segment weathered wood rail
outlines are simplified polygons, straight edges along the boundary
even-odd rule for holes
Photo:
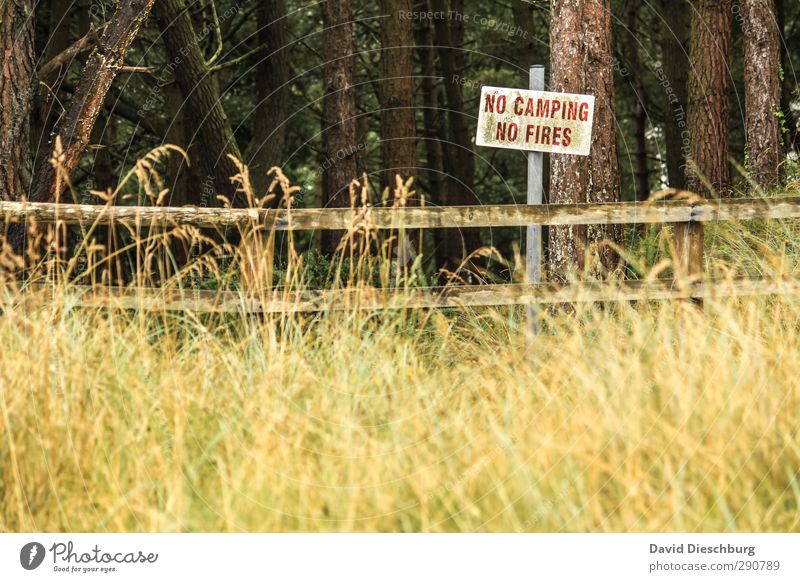
[[[408,308],[459,308],[546,304],[644,301],[800,294],[800,281],[760,279],[731,279],[690,282],[667,280],[618,282],[614,284],[599,282],[559,285],[550,284],[462,286],[397,290],[366,288],[307,291],[276,291],[259,293],[181,289],[153,289],[88,287],[76,286],[62,287],[38,285],[30,286],[25,293],[17,296],[27,300],[50,299],[57,296],[75,306],[92,308],[107,307],[152,311],[192,311],[212,313],[299,313],[360,309],[373,310]]]
[[[686,299],[699,300],[712,297],[784,294],[800,294],[800,280],[775,281],[762,279],[714,281],[702,280],[703,246],[702,230],[704,222],[800,218],[800,196],[768,199],[672,200],[638,203],[551,205],[508,205],[340,209],[221,209],[194,207],[136,207],[12,202],[0,201],[0,219],[10,222],[121,225],[140,227],[254,228],[259,227],[280,231],[321,230],[340,230],[367,225],[376,229],[507,227],[609,224],[676,224],[676,273],[681,279],[608,283],[596,282],[562,286],[549,284],[464,286],[407,290],[366,288],[318,291],[273,291],[257,293],[211,291],[68,286],[65,290],[76,306],[169,311],[178,310],[227,313],[274,313],[353,309],[477,307],[592,302]],[[29,286],[21,296],[23,301],[54,294],[55,287]]]
[[[130,207],[0,201],[0,216],[10,222],[31,221],[44,223],[58,221],[68,224],[122,224],[148,226],[190,225],[201,228],[244,228],[260,225],[279,231],[320,230],[343,230],[364,220],[377,229],[393,229],[499,227],[520,227],[536,224],[553,226],[567,225],[683,223],[736,220],[800,218],[800,197],[685,201],[631,202],[599,204],[535,205],[497,205],[450,207],[420,207],[349,209],[294,209],[290,210],[226,209],[195,207]]]

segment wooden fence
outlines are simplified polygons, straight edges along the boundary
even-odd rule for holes
[[[796,293],[800,293],[800,280],[779,281],[756,279],[725,281],[702,280],[702,224],[711,221],[800,218],[800,197],[766,199],[706,200],[669,200],[635,203],[518,206],[512,205],[346,209],[296,209],[292,210],[222,209],[191,207],[125,207],[0,201],[0,214],[7,221],[61,222],[67,224],[116,224],[142,227],[191,225],[200,228],[246,228],[256,226],[282,231],[319,230],[345,230],[361,221],[377,229],[396,229],[500,227],[631,224],[675,224],[680,268],[690,278],[646,282],[516,285],[455,286],[400,291],[368,288],[319,291],[272,291],[268,293],[211,292],[193,290],[72,287],[78,306],[114,305],[125,308],[208,311],[213,312],[309,312],[327,309],[377,309],[397,307],[423,308],[646,300]]]

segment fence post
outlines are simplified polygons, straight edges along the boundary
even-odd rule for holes
[[[704,268],[704,225],[700,222],[689,222],[687,223],[676,223],[675,232],[676,260],[680,278],[685,279],[691,283],[702,279]],[[702,300],[695,300],[699,304]]]
[[[527,248],[526,255],[527,277],[528,283],[541,283],[542,249],[542,225],[528,225],[526,238]],[[528,152],[527,187],[527,205],[541,205],[543,201],[543,160],[544,154],[540,152]],[[543,65],[531,65],[529,72],[529,90],[543,91],[545,87],[545,69]],[[532,338],[538,333],[537,310],[536,306],[530,305],[527,310],[529,332]]]

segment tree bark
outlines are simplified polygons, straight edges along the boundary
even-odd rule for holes
[[[123,0],[105,31],[100,41],[91,54],[82,73],[80,81],[64,115],[56,126],[54,134],[60,138],[63,150],[63,156],[59,164],[67,176],[76,168],[89,141],[92,129],[103,105],[105,97],[118,70],[122,66],[129,47],[150,13],[154,0]],[[54,167],[49,163],[43,163],[38,169],[32,186],[30,200],[35,201],[58,200],[65,183],[57,181]],[[48,151],[52,151],[56,140],[52,140]]]
[[[266,46],[265,55],[259,62],[256,68],[256,91],[257,105],[253,113],[254,135],[248,150],[247,158],[251,173],[251,180],[258,195],[263,195],[270,183],[267,173],[271,167],[283,165],[287,126],[286,127],[289,103],[289,83],[290,69],[289,65],[287,8],[285,0],[261,0],[256,10],[258,27],[258,44]],[[275,200],[274,205],[278,204],[281,200]]]
[[[687,85],[689,70],[689,6],[685,0],[661,0],[660,8],[663,21],[661,28],[661,69],[657,72],[658,80],[663,89],[665,114],[664,120],[667,174],[670,187],[683,190],[687,187],[687,171],[686,166],[689,147],[687,125],[688,94]]]
[[[638,0],[628,0],[627,11],[626,29],[622,33],[623,37],[621,43],[625,50],[627,61],[626,67],[633,92],[633,109],[632,113],[634,150],[633,152],[634,188],[636,200],[643,201],[648,199],[650,195],[650,174],[647,145],[648,98],[644,81],[644,72],[639,54],[638,13],[640,5]]]
[[[0,200],[19,200],[26,195],[31,180],[30,131],[30,114],[37,86],[34,56],[34,21],[33,0],[1,0],[0,6]]]
[[[441,86],[437,81],[436,55],[430,22],[426,20],[415,25],[415,33],[417,50],[421,64],[421,74],[420,89],[422,96],[423,129],[422,138],[425,154],[425,164],[419,171],[420,180],[424,180],[428,196],[428,205],[447,206],[443,149],[443,130]],[[448,234],[445,229],[434,229],[431,235],[434,242],[432,256],[436,264],[445,265],[446,257],[444,251]],[[417,187],[423,187],[421,182]]]
[[[78,54],[92,47],[97,37],[97,30],[92,37],[85,37],[70,47],[70,27],[71,21],[70,12],[71,2],[61,2],[54,0],[50,3],[50,16],[48,26],[48,40],[42,59],[45,65],[40,68],[37,75],[42,84],[38,87],[31,124],[32,153],[35,169],[48,162],[52,152],[48,150],[48,136],[52,133],[61,105],[57,98],[67,69]]]
[[[732,29],[732,0],[697,0],[693,5],[691,20],[691,36],[690,67],[688,85],[688,122],[691,145],[691,166],[688,173],[688,187],[697,193],[708,196],[729,196],[731,192],[731,177],[729,163],[729,135],[728,126],[730,110],[729,99],[730,76],[729,58]]]
[[[553,91],[594,94],[596,98],[593,135],[590,155],[586,157],[554,155],[551,162],[551,203],[617,202],[620,196],[619,169],[614,120],[615,112],[615,95],[613,79],[611,16],[610,0],[551,0],[551,59],[552,65],[551,84]],[[620,226],[551,227],[548,263],[550,280],[564,280],[572,271],[585,269],[584,258],[587,245],[605,240],[619,244],[623,235]],[[613,269],[618,263],[617,253],[605,244],[597,250],[604,269]]]
[[[48,42],[43,57],[46,62],[50,60],[65,50],[70,45],[70,25],[71,19],[69,14],[72,6],[72,2],[54,0],[50,2],[51,10],[49,25]]]
[[[526,79],[531,65],[547,63],[543,54],[547,48],[540,46],[534,33],[534,14],[535,7],[533,3],[518,1],[512,3],[512,13],[516,31],[514,38],[516,46],[517,60],[520,70],[520,76]]]
[[[381,69],[382,73],[381,90],[381,113],[383,170],[381,185],[382,190],[387,187],[393,192],[395,185],[395,176],[399,174],[404,181],[416,175],[416,125],[414,107],[415,103],[412,65],[413,41],[411,20],[400,16],[412,10],[410,0],[381,0],[382,17],[381,28]]]
[[[465,114],[462,87],[458,81],[462,74],[463,62],[463,19],[460,2],[456,1],[452,7],[454,16],[447,20],[440,18],[434,20],[434,28],[448,111],[449,138],[444,147],[446,153],[445,166],[447,173],[447,199],[449,205],[467,205],[476,203],[475,188],[475,161],[472,149],[472,137]],[[452,230],[447,233],[443,253],[447,258],[444,267],[452,271],[458,268],[465,258],[481,247],[480,231],[474,229],[464,229],[460,231]],[[450,14],[450,8],[446,0],[431,0],[430,7],[435,12]]]
[[[192,196],[191,203],[203,206],[215,206],[220,204],[218,197],[224,197],[234,206],[246,206],[246,198],[238,192],[231,179],[240,172],[228,156],[241,157],[232,129],[222,103],[218,88],[207,64],[198,38],[184,0],[157,0],[156,13],[170,60],[174,65],[175,79],[182,92],[188,117],[194,122],[194,133],[188,141],[188,153],[191,159],[196,161],[202,188]]]
[[[784,154],[788,155],[800,149],[800,121],[792,106],[792,102],[796,95],[797,87],[797,80],[791,60],[791,52],[789,47],[797,45],[798,32],[797,19],[797,9],[795,8],[794,18],[787,15],[787,4],[792,3],[796,4],[796,0],[777,0],[777,13],[778,27],[782,35],[782,41],[780,45],[783,76],[781,98],[781,107],[783,114],[782,140]]]
[[[768,189],[778,186],[780,181],[781,154],[779,113],[781,109],[780,52],[780,35],[777,22],[774,0],[742,0],[745,62],[746,146],[747,168],[754,183],[761,188]]]
[[[324,132],[323,136],[325,157],[323,164],[323,204],[327,207],[347,207],[351,205],[349,192],[351,183],[356,177],[356,155],[359,148],[356,143],[356,125],[353,80],[353,18],[350,0],[322,0],[321,5],[324,29],[324,84],[325,88],[324,105]],[[326,231],[323,235],[323,251],[329,253],[336,251],[342,232]]]

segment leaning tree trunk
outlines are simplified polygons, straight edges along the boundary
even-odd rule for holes
[[[590,155],[586,157],[559,155],[552,155],[550,203],[618,202],[620,195],[618,157],[615,136],[615,96],[613,80],[611,17],[610,0],[551,0],[551,60],[552,64],[551,85],[554,91],[593,94],[596,98],[594,125]],[[605,269],[613,269],[618,263],[617,253],[603,241],[620,244],[622,236],[621,228],[616,226],[551,227],[548,263],[550,280],[564,280],[571,271],[584,269],[584,258],[587,244],[599,243],[599,257]]]
[[[686,163],[689,150],[687,135],[687,83],[689,68],[689,6],[685,0],[661,0],[661,13],[663,20],[661,31],[661,56],[662,68],[657,72],[664,99],[664,125],[667,173],[669,186],[678,189],[685,189],[687,185]]]
[[[323,204],[327,207],[350,207],[350,184],[356,177],[356,127],[353,79],[353,18],[350,0],[323,0],[321,4],[324,29],[324,131],[323,135],[325,159],[323,163]],[[335,251],[342,234],[336,231],[325,231],[322,238],[324,252],[331,253]]]
[[[157,17],[170,61],[175,64],[174,70],[176,81],[182,92],[186,105],[187,114],[194,124],[193,129],[194,138],[188,143],[190,159],[196,160],[200,174],[198,178],[202,183],[202,189],[193,196],[192,203],[203,206],[213,206],[218,204],[218,197],[224,197],[235,206],[243,206],[246,202],[232,182],[232,177],[240,172],[229,156],[241,157],[233,132],[223,106],[217,86],[207,64],[189,12],[183,0],[158,0],[156,6]]]
[[[774,0],[741,0],[744,13],[743,30],[745,61],[745,80],[747,165],[751,178],[757,186],[767,189],[775,187],[779,184],[781,160],[780,128],[779,115],[781,104],[780,58],[780,38]]]
[[[413,43],[412,32],[412,21],[401,16],[411,11],[411,4],[409,0],[380,0],[383,17],[381,21],[381,69],[382,73],[381,90],[381,116],[383,169],[381,187],[395,190],[395,176],[399,174],[404,181],[416,175],[416,126],[414,110],[414,94],[412,64]]]
[[[283,165],[289,102],[289,81],[290,69],[289,65],[287,9],[285,0],[261,0],[257,6],[258,42],[266,47],[265,54],[256,67],[256,94],[257,104],[252,115],[255,131],[246,156],[250,169],[253,186],[259,196],[266,192],[270,181],[267,174],[271,167]],[[272,202],[276,205],[282,200],[276,200]]]
[[[24,197],[30,184],[31,161],[29,145],[30,133],[30,114],[37,85],[34,56],[34,33],[33,0],[0,0],[0,108],[0,200],[18,200]]]
[[[121,0],[114,16],[90,56],[82,73],[80,81],[66,111],[55,128],[54,135],[61,140],[62,152],[60,166],[65,175],[69,175],[77,166],[89,141],[92,129],[103,106],[104,99],[119,68],[123,63],[128,50],[142,25],[150,13],[154,0]],[[35,176],[30,197],[32,201],[58,200],[65,185],[62,180],[56,180],[56,172],[52,164],[46,163],[39,167]],[[53,150],[55,139],[50,144],[49,152]]]
[[[688,187],[699,194],[728,196],[731,192],[731,177],[729,163],[729,137],[728,126],[730,110],[729,99],[730,75],[729,58],[732,28],[732,0],[697,0],[693,5],[691,21],[691,37],[690,66],[688,86],[688,129],[690,134],[691,150]]]
[[[58,141],[61,148],[58,161],[58,171],[67,177],[75,170],[89,142],[91,133],[112,82],[142,24],[146,21],[155,0],[122,0],[100,40],[91,54],[82,72],[80,81],[66,110],[55,127],[48,151],[52,151]],[[65,186],[65,181],[57,178],[56,168],[51,163],[43,163],[37,169],[31,185],[29,199],[35,202],[58,200]],[[23,254],[25,250],[25,226],[17,224],[9,228],[9,240],[16,254]]]
[[[38,168],[39,164],[47,164],[52,153],[46,146],[60,111],[61,104],[56,98],[59,93],[61,84],[65,76],[65,70],[70,64],[71,59],[59,64],[51,73],[45,73],[41,68],[38,73],[40,80],[45,82],[40,84],[37,92],[31,129],[34,167]],[[58,0],[51,0],[50,5],[51,12],[48,27],[47,44],[41,62],[48,63],[69,48],[71,39],[70,34],[71,17],[70,10],[72,3]],[[81,37],[85,36],[86,32],[78,31]]]

